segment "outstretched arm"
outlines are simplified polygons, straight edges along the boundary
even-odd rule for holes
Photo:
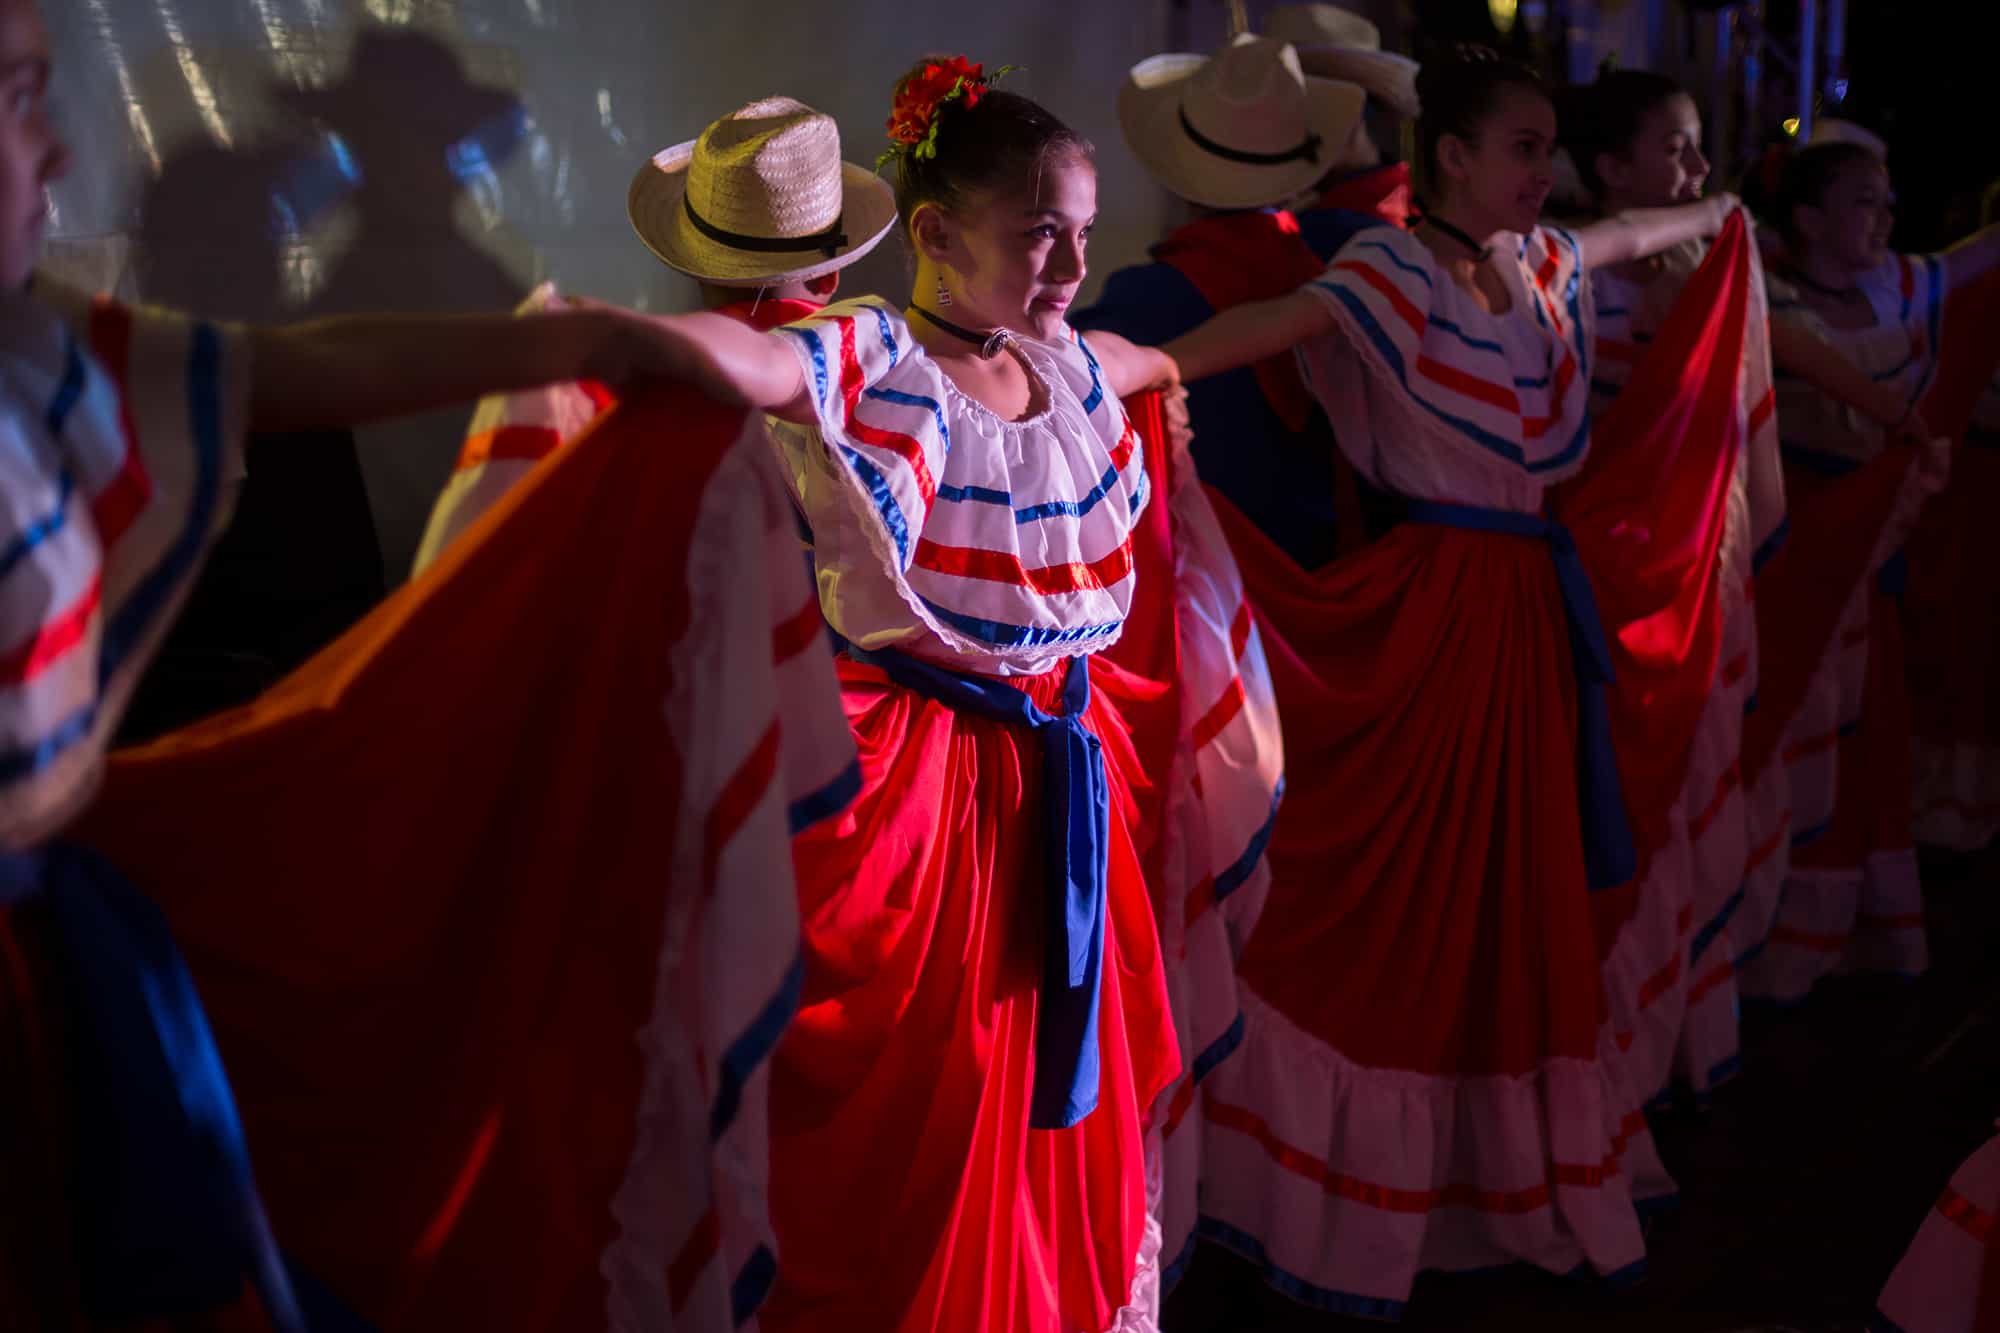
[[[1135,344],[1121,335],[1104,330],[1090,332],[1087,341],[1092,354],[1097,358],[1111,392],[1120,398],[1152,389],[1168,390],[1180,383],[1179,371],[1173,360],[1161,348]]]
[[[1929,432],[1913,408],[1900,395],[1871,379],[1824,339],[1792,320],[1773,319],[1770,331],[1773,360],[1783,369],[1806,380],[1831,397],[1846,404],[1896,435],[1916,439],[1925,438]]]
[[[1175,361],[1184,380],[1192,381],[1254,363],[1290,349],[1311,338],[1332,331],[1335,318],[1326,303],[1309,291],[1301,290],[1274,299],[1234,306],[1162,348]]]
[[[1945,251],[1942,257],[1947,291],[1957,289],[1983,276],[2000,263],[2000,223],[1994,223],[1963,239]]]
[[[720,400],[803,419],[809,414],[801,372],[793,355],[775,338],[713,313],[654,318],[614,307],[586,303],[574,308],[523,315],[412,316],[362,315],[256,329],[251,334],[251,427],[259,432],[349,426],[562,380],[592,379],[615,383],[644,378],[669,378],[693,383]]]
[[[1739,204],[1735,195],[1719,194],[1694,203],[1668,208],[1630,210],[1577,229],[1574,234],[1581,247],[1585,268],[1609,267],[1655,254],[1691,240],[1715,235]]]

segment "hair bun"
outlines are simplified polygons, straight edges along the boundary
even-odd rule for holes
[[[1500,53],[1482,43],[1455,43],[1441,58],[1425,61],[1418,69],[1415,81],[1418,103],[1428,107],[1438,100],[1440,94],[1448,94],[1452,85],[1463,79],[1468,70],[1488,69],[1508,62]]]

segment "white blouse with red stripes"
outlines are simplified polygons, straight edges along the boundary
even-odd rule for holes
[[[1580,469],[1588,449],[1587,400],[1595,338],[1580,249],[1569,232],[1540,226],[1489,261],[1514,300],[1506,314],[1492,314],[1439,267],[1429,249],[1409,233],[1387,227],[1362,231],[1342,249],[1321,278],[1308,285],[1335,314],[1337,334],[1310,340],[1300,349],[1309,384],[1334,423],[1341,446],[1358,469],[1380,486],[1412,498],[1527,512],[1540,511],[1545,489]]]
[[[38,282],[34,293],[0,294],[0,362],[6,405],[0,421],[0,728],[0,848],[23,849],[52,834],[91,794],[107,742],[139,676],[195,577],[212,538],[226,523],[241,465],[247,394],[242,358],[225,330],[161,311],[127,309]]]
[[[1084,342],[1072,332],[1060,342],[1017,341],[1013,345],[1042,389],[1043,411],[1008,422],[960,392],[912,336],[899,311],[877,297],[830,305],[816,316],[779,330],[800,360],[818,420],[811,426],[771,423],[795,498],[810,525],[822,610],[837,633],[866,649],[895,648],[954,667],[994,674],[1039,674],[1065,659],[1115,644],[1130,606],[1134,584],[1131,535],[1149,496],[1137,435]]]

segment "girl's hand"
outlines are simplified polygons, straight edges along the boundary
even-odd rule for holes
[[[1162,392],[1164,412],[1170,444],[1174,452],[1178,453],[1188,448],[1194,437],[1188,405],[1188,393],[1184,386],[1176,384]]]
[[[1157,389],[1167,396],[1170,404],[1177,400],[1184,416],[1186,395],[1182,385],[1178,364],[1161,347],[1135,346],[1136,363],[1142,376],[1141,391]]]
[[[1705,198],[1705,202],[1709,205],[1712,221],[1710,234],[1718,234],[1726,224],[1729,218],[1741,205],[1740,197],[1734,193],[1722,192]]]

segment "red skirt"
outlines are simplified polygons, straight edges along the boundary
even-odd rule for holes
[[[827,737],[802,705],[836,701],[782,493],[742,415],[678,388],[638,399],[545,463],[425,574],[257,702],[118,757],[79,837],[125,868],[165,909],[199,986],[237,1097],[262,1193],[287,1256],[356,1321],[377,1328],[598,1328],[614,1317],[681,1328],[731,1327],[730,1286],[754,1305],[763,1099],[761,1059],[787,1011],[783,979],[795,953],[787,823],[832,802],[793,786],[821,737],[834,764],[851,760],[837,714]],[[0,1260],[0,1327],[62,1327],[14,1264],[31,1258],[38,1283],[65,1265],[62,1146],[22,1121],[67,1126],[59,1027],[49,1024],[31,905],[0,914],[0,1122],[0,1170],[9,1217],[36,1235]]]
[[[1687,284],[1617,398],[1592,423],[1591,452],[1582,471],[1556,489],[1553,506],[1571,528],[1592,582],[1611,645],[1616,677],[1607,692],[1621,788],[1638,856],[1632,881],[1591,898],[1626,1113],[1635,1112],[1666,1086],[1687,1009],[1689,943],[1694,924],[1698,867],[1727,859],[1727,849],[1695,846],[1714,816],[1713,793],[1734,770],[1742,713],[1741,679],[1749,671],[1748,638],[1724,657],[1728,610],[1748,578],[1750,449],[1772,447],[1769,387],[1747,334],[1764,318],[1747,233],[1734,221]],[[1669,1191],[1664,1169],[1649,1168],[1640,1185],[1651,1195]],[[1687,800],[1690,779],[1707,779],[1692,810]],[[1725,869],[1729,890],[1737,887],[1734,867]]]
[[[1928,958],[1921,888],[1911,835],[1912,787],[1911,701],[1904,668],[1904,648],[1898,598],[1870,589],[1865,642],[1866,667],[1859,716],[1841,729],[1837,745],[1837,792],[1832,819],[1823,832],[1794,852],[1775,921],[1760,951],[1744,965],[1743,988],[1747,994],[1783,1002],[1802,1000],[1818,980],[1834,972],[1875,971],[1914,975],[1924,971]]]
[[[1300,570],[1225,501],[1216,501],[1262,630],[1285,729],[1288,790],[1269,848],[1273,887],[1241,964],[1247,1034],[1241,1051],[1210,1076],[1202,1232],[1250,1258],[1293,1298],[1341,1313],[1396,1317],[1418,1270],[1528,1261],[1564,1273],[1582,1262],[1610,1274],[1637,1262],[1644,1252],[1620,1161],[1644,1118],[1623,1124],[1601,1054],[1604,1008],[1578,816],[1575,666],[1563,603],[1546,543],[1414,523],[1319,571]]]
[[[1767,934],[1745,929],[1738,943],[1742,995],[1785,1002],[1802,1000],[1818,979],[1836,970],[1922,971],[1925,959],[1920,890],[1910,838],[1911,724],[1898,600],[1881,592],[1880,569],[1917,520],[1939,478],[1915,450],[1894,447],[1842,476],[1794,457],[1784,468],[1791,518],[1791,537],[1759,576],[1760,706],[1746,721],[1744,773],[1753,782],[1772,764],[1787,768],[1794,830],[1790,863]]]
[[[1246,985],[1361,1065],[1435,1073],[1517,1074],[1555,1055],[1589,1058],[1595,1051],[1602,1010],[1577,811],[1573,665],[1565,615],[1546,547],[1537,541],[1407,524],[1362,553],[1314,575],[1295,569],[1290,588],[1252,586],[1260,618],[1283,626],[1266,634],[1288,736],[1290,785],[1270,846],[1275,888],[1241,965]],[[1247,534],[1231,531],[1240,561]]]
[[[863,790],[847,814],[795,840],[807,981],[800,1012],[774,1058],[771,1090],[773,1214],[781,1254],[778,1284],[760,1320],[767,1330],[1071,1333],[1109,1328],[1131,1299],[1147,1228],[1144,1111],[1179,1068],[1152,906],[1130,833],[1136,773],[1132,746],[1115,701],[1130,681],[1103,661],[1093,662],[1089,726],[1102,741],[1112,800],[1106,944],[1100,1015],[1099,1108],[1068,1131],[1029,1128],[1041,946],[1041,767],[1036,739],[1002,723],[963,714],[890,682],[877,668],[841,660],[845,702],[862,760]],[[1045,711],[1060,709],[1061,671],[1015,681]]]

